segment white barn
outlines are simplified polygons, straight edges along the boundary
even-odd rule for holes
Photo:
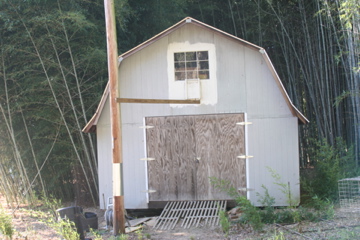
[[[121,98],[148,99],[158,99],[201,100],[198,104],[121,103],[122,138],[123,142],[124,203],[126,209],[138,209],[159,206],[170,200],[207,200],[230,199],[227,195],[212,186],[208,177],[227,180],[254,204],[260,206],[257,193],[263,194],[265,186],[276,200],[275,206],[288,206],[287,198],[281,191],[271,175],[269,168],[281,176],[281,182],[289,186],[293,198],[298,204],[300,199],[298,125],[309,122],[293,105],[264,49],[192,18],[187,17],[154,37],[119,56],[119,85]],[[98,153],[100,207],[104,208],[106,199],[112,196],[112,160],[110,120],[109,93],[107,88],[93,117],[85,127],[83,132],[96,132]]]

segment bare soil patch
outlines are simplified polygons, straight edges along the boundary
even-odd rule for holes
[[[285,225],[269,224],[265,226],[264,231],[260,232],[252,231],[251,227],[237,224],[233,224],[228,237],[223,233],[220,226],[210,227],[202,225],[198,227],[192,227],[188,229],[184,229],[178,224],[174,229],[168,230],[153,229],[151,221],[144,224],[141,232],[133,233],[128,234],[129,240],[136,239],[140,239],[140,234],[144,240],[148,238],[161,240],[186,239],[195,239],[204,240],[212,239],[216,240],[225,239],[321,239],[360,239],[360,211],[355,211],[336,209],[335,217],[330,220],[326,220],[318,222],[305,222],[289,225]],[[1,205],[6,212],[12,216],[12,222],[16,232],[13,239],[33,240],[38,239],[61,239],[59,235],[39,219],[33,216],[29,212],[29,207],[25,205],[21,205],[14,211],[7,205],[4,198],[0,198]],[[102,235],[102,239],[114,239],[111,229],[105,230],[106,224],[104,218],[104,211],[96,208],[85,208],[84,212],[93,212],[97,214],[99,222],[99,228],[98,233]],[[89,233],[85,236],[94,239],[94,237]]]

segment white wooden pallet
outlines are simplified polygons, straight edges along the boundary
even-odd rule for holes
[[[226,210],[226,200],[199,200],[197,201],[171,201],[167,203],[161,214],[158,218],[154,226],[155,229],[167,230],[168,229],[174,229],[178,222],[182,219],[181,227],[186,229],[194,226],[198,228],[199,224],[210,226],[214,226],[219,224],[219,210]]]

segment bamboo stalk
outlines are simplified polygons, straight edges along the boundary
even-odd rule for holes
[[[39,176],[39,178],[42,188],[43,193],[45,197],[47,196],[47,192],[45,188],[45,187],[40,171],[37,161],[37,158],[33,147],[32,142],[28,129],[27,124],[24,117],[23,112],[21,109],[20,111],[24,125],[25,129],[29,144],[30,150],[31,148],[31,154],[32,152],[34,162],[37,172],[36,176]],[[35,176],[34,181],[36,178]]]
[[[14,6],[12,6],[18,16],[28,35],[36,53],[37,58],[38,58],[49,86],[51,92],[53,96],[54,101],[59,112],[62,120],[67,131],[69,136],[69,139],[71,143],[77,158],[83,171],[84,172],[85,172],[85,168],[81,160],[81,158],[76,146],[76,145],[65,117],[57,98],[51,82],[51,80],[46,69],[45,64],[32,36],[26,24],[23,20],[21,15],[18,12]],[[91,187],[89,180],[86,174],[84,174],[92,199],[94,203],[96,202]]]
[[[70,58],[72,64],[74,76],[76,83],[77,94],[78,94],[80,102],[80,107],[82,111],[82,118],[84,119],[84,123],[85,125],[88,121],[86,115],[85,106],[83,101],[82,94],[80,89],[80,85],[78,76],[72,51],[72,49],[70,45],[70,42],[66,28],[63,19],[62,21],[62,25]],[[89,162],[89,166],[91,167],[91,171],[94,181],[97,182],[96,174],[94,174],[94,171],[92,167],[92,164],[95,166],[95,172],[97,172],[98,168],[96,159],[95,146],[92,139],[90,134],[87,134],[90,146],[92,157],[90,157],[88,152],[89,152],[87,145],[86,146],[84,138],[77,116],[76,119],[77,123],[79,130],[80,128],[80,133],[79,133],[84,144],[83,144],[85,149],[85,153]],[[58,1],[58,7],[61,13],[61,5],[59,1],[59,0]],[[95,188],[98,195],[98,189],[97,184],[95,184]],[[72,98],[69,99],[72,101]],[[92,159],[92,163],[91,162]]]
[[[86,144],[83,133],[82,134],[82,129],[78,120],[79,119],[78,115],[76,111],[76,107],[74,103],[73,98],[70,92],[70,89],[67,83],[67,79],[63,69],[59,55],[54,42],[52,38],[50,37],[48,38],[50,39],[57,61],[62,77],[63,81],[71,108],[74,118],[75,123],[77,128],[76,129],[81,141],[80,141],[84,149],[84,152],[89,165],[94,182],[98,181],[97,180],[95,176],[94,172],[90,158],[89,151]],[[98,194],[98,191],[97,184],[93,184],[95,185],[96,194]],[[82,168],[84,175],[87,176],[87,173],[84,168]],[[49,34],[50,35],[51,35],[50,31],[47,25],[46,24],[46,28]],[[91,188],[90,186],[90,182],[88,182],[88,184],[89,188]],[[90,189],[89,190],[89,191],[93,191]],[[93,198],[94,200],[94,195]]]

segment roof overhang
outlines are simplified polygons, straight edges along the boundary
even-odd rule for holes
[[[102,111],[104,107],[107,97],[108,99],[109,91],[109,81],[107,84],[96,111],[92,117],[86,125],[82,130],[85,133],[95,132],[96,131],[96,127]]]

